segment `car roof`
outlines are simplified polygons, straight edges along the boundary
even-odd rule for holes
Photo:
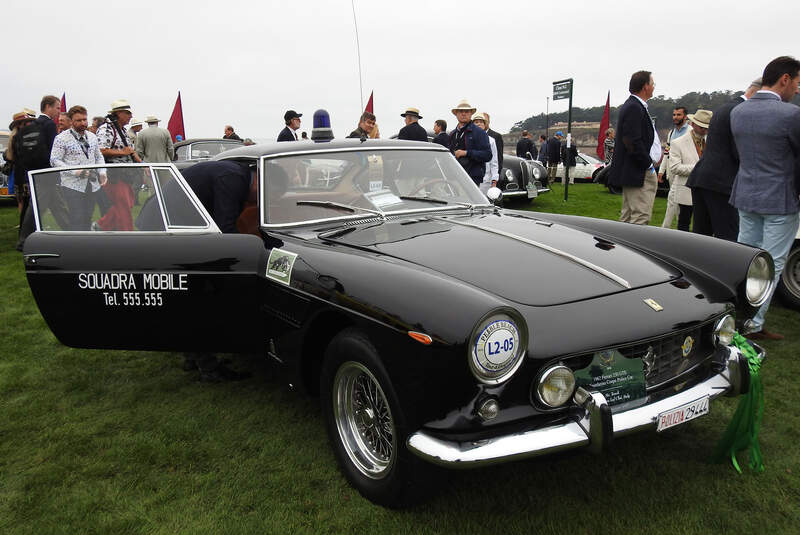
[[[230,139],[216,138],[191,138],[175,143],[174,146],[178,147],[197,142],[219,142],[239,145],[243,144],[243,141]]]
[[[237,159],[257,159],[263,156],[279,154],[303,153],[317,151],[330,151],[362,148],[366,150],[376,150],[384,148],[390,148],[394,149],[401,148],[431,150],[449,152],[446,148],[438,144],[425,142],[385,139],[368,139],[363,142],[355,137],[327,142],[300,141],[290,142],[273,142],[247,146],[226,151],[212,158],[214,160]]]

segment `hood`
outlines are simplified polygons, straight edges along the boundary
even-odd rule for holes
[[[327,241],[368,249],[422,266],[459,280],[511,301],[531,306],[548,306],[586,299],[670,281],[681,276],[681,272],[660,260],[643,252],[596,237],[589,233],[561,225],[535,219],[503,214],[484,214],[471,216],[424,217],[383,223],[355,230]]]

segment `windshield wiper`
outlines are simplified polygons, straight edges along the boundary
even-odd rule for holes
[[[380,211],[329,201],[301,200],[296,202],[297,206],[303,205],[318,206],[343,210],[351,213],[355,213],[358,210],[376,215],[385,221],[385,214]]]
[[[409,200],[427,202],[439,204],[449,204],[449,202],[444,200],[428,197],[404,196],[398,197],[402,200]]]

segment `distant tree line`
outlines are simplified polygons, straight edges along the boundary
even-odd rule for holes
[[[672,111],[677,106],[685,106],[689,113],[693,113],[698,109],[705,109],[713,111],[720,106],[735,97],[742,95],[744,91],[732,91],[728,90],[709,93],[690,92],[678,98],[668,98],[661,95],[648,100],[649,113],[655,118],[657,127],[661,130],[668,128],[672,123]],[[572,122],[599,122],[602,118],[605,105],[588,108],[572,107]],[[535,131],[544,131],[548,122],[546,114],[541,113],[518,122],[511,128],[511,132],[524,130]],[[568,111],[549,114],[549,125],[559,122],[568,122]],[[618,107],[610,107],[610,122],[612,126],[616,124],[618,112]],[[793,101],[795,105],[800,105],[800,95],[796,95]]]

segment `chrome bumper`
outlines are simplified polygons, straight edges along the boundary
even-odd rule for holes
[[[721,363],[722,370],[701,383],[661,400],[613,415],[602,394],[578,388],[573,398],[573,402],[584,409],[584,414],[576,421],[504,436],[470,442],[444,441],[419,430],[407,439],[408,450],[427,461],[451,468],[469,468],[548,454],[581,447],[586,447],[597,452],[607,449],[612,437],[622,436],[640,431],[656,429],[658,415],[662,413],[707,396],[711,399],[724,395],[736,396],[749,390],[749,368],[743,354],[735,346],[727,347],[728,354]],[[753,344],[762,359],[765,355],[763,349]]]

